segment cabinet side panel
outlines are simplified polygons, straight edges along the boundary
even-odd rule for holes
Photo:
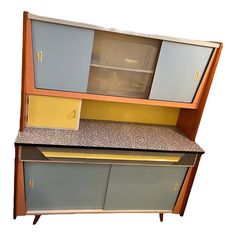
[[[203,92],[197,109],[192,110],[188,109],[182,108],[181,107],[177,123],[177,127],[181,129],[187,136],[187,137],[193,141],[194,141],[196,136],[197,132],[203,112],[206,102],[210,89],[216,69],[219,59],[222,50],[223,44],[221,44],[217,51],[214,61],[212,65],[211,70],[207,79],[205,87]]]
[[[28,17],[28,12],[24,12],[23,17],[23,38],[22,59],[22,67],[21,96],[21,103],[20,124],[20,131],[21,131],[25,128],[26,108],[27,100],[26,93],[29,88],[30,84],[30,79],[34,80],[33,79],[33,63],[31,59],[32,59],[32,51],[31,30],[31,21]]]

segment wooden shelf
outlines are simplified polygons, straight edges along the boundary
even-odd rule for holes
[[[92,64],[89,66],[94,67],[106,69],[109,69],[123,71],[134,72],[143,73],[154,74],[154,71],[148,70],[133,69],[131,68],[118,67],[114,66],[101,65],[97,64]]]

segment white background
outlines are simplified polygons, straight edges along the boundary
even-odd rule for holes
[[[74,0],[14,0],[8,1],[0,0],[0,101],[0,216],[0,235],[8,235],[13,232],[22,235],[46,235],[50,234],[63,235],[180,235],[213,235],[218,233],[222,235],[236,235],[235,225],[236,175],[236,161],[235,149],[236,143],[235,114],[236,90],[235,86],[236,74],[236,62],[235,58],[236,48],[236,14],[233,0],[216,1],[202,0],[190,1],[150,0],[134,1]],[[40,15],[94,24],[126,30],[194,39],[217,41],[224,42],[224,47],[222,53],[197,136],[197,141],[207,152],[202,158],[184,217],[176,215],[165,215],[163,224],[159,222],[158,214],[111,214],[61,215],[43,216],[36,226],[32,226],[33,216],[19,217],[15,220],[12,219],[13,203],[14,153],[14,141],[19,127],[21,75],[22,25],[22,16],[23,10]]]

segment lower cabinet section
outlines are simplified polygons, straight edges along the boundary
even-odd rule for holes
[[[175,166],[121,165],[100,164],[62,163],[55,163],[24,162],[25,184],[26,203],[28,211],[47,211],[56,210],[63,213],[63,210],[69,210],[96,209],[112,211],[121,210],[127,211],[131,210],[147,210],[172,211],[176,201],[187,171],[188,167]]]
[[[105,204],[105,210],[155,210],[172,211],[174,207],[177,198],[187,171],[187,167],[147,166],[112,166],[109,181]]]
[[[25,189],[27,210],[46,210],[91,209],[103,208],[107,185],[110,167],[109,165],[95,165],[64,163],[42,163],[24,162],[25,182]]]

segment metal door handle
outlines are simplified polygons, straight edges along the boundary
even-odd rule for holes
[[[31,189],[35,188],[34,187],[34,179],[30,179],[28,182],[30,190]]]
[[[180,183],[176,183],[174,186],[173,191],[176,192],[179,188]]]
[[[37,51],[36,56],[37,54],[37,60],[38,62],[42,62],[43,54],[43,52],[41,51]]]
[[[194,80],[197,81],[199,80],[200,72],[201,71],[197,71],[197,73],[195,75]]]
[[[69,114],[69,119],[73,119],[76,118],[76,110],[74,110],[70,113]]]

